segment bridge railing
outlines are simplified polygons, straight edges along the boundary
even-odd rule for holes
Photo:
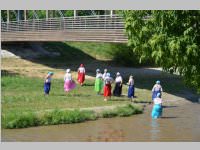
[[[77,16],[76,18],[72,17],[53,18],[43,19],[24,20],[18,21],[13,21],[8,23],[6,22],[2,22],[1,25],[1,32],[8,32],[33,31],[52,31],[59,30],[78,29],[83,29],[81,30],[88,29],[102,29],[107,30],[111,29],[122,30],[124,29],[124,22],[122,17],[117,15],[112,16],[108,15],[102,15],[98,16]]]

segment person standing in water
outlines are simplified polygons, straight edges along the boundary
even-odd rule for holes
[[[82,63],[78,69],[78,80],[77,78],[78,81],[81,85],[82,87],[85,80],[85,68],[83,64]]]
[[[131,98],[132,101],[134,97],[134,91],[135,93],[134,86],[134,80],[132,74],[129,78],[129,80],[127,84],[128,84],[128,98]]]
[[[54,73],[52,72],[48,72],[47,76],[45,77],[44,84],[44,93],[45,97],[47,94],[48,96],[51,88],[51,83],[52,77]]]
[[[73,81],[71,73],[70,74],[71,70],[69,68],[68,70],[67,68],[66,73],[64,76],[64,91],[67,93],[76,87],[76,83]]]
[[[159,92],[160,94],[160,99],[163,91],[161,84],[160,86],[160,81],[159,80],[155,82],[157,83],[153,86],[152,91],[152,99],[153,101],[156,97]]]
[[[154,102],[153,100],[154,104],[151,115],[153,119],[154,119],[158,118],[162,116],[162,99],[160,97],[160,93],[157,93],[156,98],[154,98]]]
[[[98,70],[97,68],[96,73],[95,86],[95,90],[97,93],[97,95],[100,95],[103,87],[103,82],[102,75],[99,68]]]
[[[123,81],[122,77],[118,71],[116,74],[115,85],[115,87],[113,91],[113,95],[115,96],[119,96],[117,97],[121,96],[122,90],[122,85]]]

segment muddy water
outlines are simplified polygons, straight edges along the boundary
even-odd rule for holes
[[[59,125],[38,127],[22,129],[2,129],[2,141],[51,141],[49,142],[58,141],[119,141],[123,142],[124,141],[200,141],[200,104],[189,103],[176,106],[166,106],[163,111],[163,119],[152,120],[150,116],[151,106],[147,106],[146,110],[144,114],[121,118],[99,119],[99,120],[76,124]]]

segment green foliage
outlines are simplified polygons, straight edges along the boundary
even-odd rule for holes
[[[102,117],[107,118],[109,118],[117,116],[122,117],[129,116],[135,114],[139,114],[143,112],[142,107],[138,105],[133,105],[129,104],[124,106],[119,106],[111,110],[106,110],[102,112]]]
[[[168,11],[133,11],[125,10],[124,15],[126,24],[125,25],[126,31],[129,39],[127,44],[132,47],[134,52],[140,56],[140,62],[144,61],[151,58],[155,61],[155,63],[163,67],[163,69],[171,73],[176,72],[180,73],[184,78],[187,84],[194,86],[200,94],[200,63],[199,59],[200,55],[200,10],[188,11],[184,10],[182,11],[178,10]]]

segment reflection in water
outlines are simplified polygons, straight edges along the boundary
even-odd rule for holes
[[[152,119],[151,122],[151,128],[150,132],[151,136],[151,139],[156,141],[157,140],[159,139],[159,132],[160,132],[158,119]]]

